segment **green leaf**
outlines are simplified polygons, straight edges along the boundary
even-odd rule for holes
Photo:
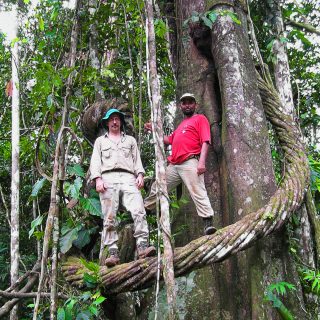
[[[29,232],[29,240],[30,238],[35,231],[35,229],[36,227],[41,225],[44,217],[45,216],[41,215],[39,216],[31,222],[31,228]]]
[[[313,281],[312,288],[313,291],[315,287],[318,286],[319,286],[319,281],[316,277]]]
[[[77,314],[76,320],[90,320],[90,312],[88,311],[82,311],[81,313]]]
[[[157,36],[163,39],[165,39],[167,31],[167,26],[165,22],[161,19],[155,19],[155,23],[154,21],[155,27],[155,32]]]
[[[69,250],[72,246],[73,241],[77,239],[78,237],[78,229],[76,228],[72,229],[70,229],[64,236],[60,237],[60,242],[59,240],[60,246],[60,251],[63,253],[65,253],[69,251]]]
[[[269,50],[271,50],[273,46],[275,39],[273,39],[267,44],[266,48]]]
[[[100,269],[99,265],[91,261],[87,261],[84,259],[80,258],[81,263],[89,270],[92,271],[97,274],[98,273]]]
[[[87,291],[83,293],[81,297],[81,300],[86,301],[90,299],[91,297],[91,292],[89,291]]]
[[[59,11],[55,8],[52,13],[50,19],[53,21],[55,21],[59,13]]]
[[[128,78],[132,77],[132,69],[131,68],[127,70],[126,75]]]
[[[47,178],[42,178],[42,179],[37,181],[34,185],[32,189],[31,197],[35,198],[35,196],[36,198],[39,192],[45,184],[47,180],[45,179]]]
[[[97,316],[98,314],[98,309],[95,305],[91,304],[88,309],[89,309],[89,310],[93,315]]]
[[[218,15],[217,16],[216,12],[212,11],[208,14],[208,18],[212,21],[213,24],[217,19]]]
[[[84,210],[88,210],[91,215],[98,216],[102,218],[101,205],[100,200],[96,198],[88,198],[80,197],[80,203]]]
[[[115,77],[115,73],[112,71],[106,68],[103,68],[101,72],[102,76],[107,77],[113,78]]]
[[[66,184],[64,185],[66,194],[70,195],[72,198],[79,199],[80,194],[80,190],[82,186],[83,182],[81,178],[82,177],[77,177],[74,181],[74,183],[72,184],[68,182],[64,183]]]
[[[281,43],[284,43],[289,42],[289,39],[285,37],[280,37],[280,39],[279,39]]]
[[[80,164],[76,164],[73,166],[69,166],[68,165],[67,170],[69,174],[73,174],[79,177],[85,178],[85,174],[83,169],[81,165]]]
[[[52,94],[49,94],[47,97],[47,98],[46,102],[48,107],[50,108],[52,106],[53,102],[53,98]]]
[[[90,288],[94,288],[97,286],[98,280],[97,282],[97,277],[93,275],[86,273],[84,273],[83,280],[87,287]]]
[[[183,24],[183,28],[186,28],[187,27],[190,20],[191,19],[188,19],[184,20]]]
[[[65,314],[65,310],[63,308],[59,308],[58,311],[57,316],[57,320],[65,320],[66,315]]]
[[[66,316],[65,320],[71,320],[75,319],[73,317],[73,311],[74,305],[78,302],[74,299],[69,299],[71,300],[67,301],[65,310],[66,314]]]
[[[228,11],[227,14],[232,20],[234,22],[239,25],[241,25],[241,22],[238,18],[237,14],[236,14],[232,12]]]
[[[191,21],[194,22],[198,22],[199,20],[199,16],[195,16],[195,15],[191,17]]]
[[[44,231],[36,231],[32,234],[37,238],[35,239],[39,240],[43,239],[44,235]]]
[[[74,244],[77,248],[81,249],[90,242],[90,234],[88,230],[83,229],[78,232],[78,237],[77,239],[73,241],[73,246]]]
[[[204,23],[205,25],[211,29],[212,29],[213,24],[211,20],[204,16],[202,16],[201,19]]]
[[[39,18],[38,16],[39,28],[42,32],[43,30],[44,32],[44,21],[42,17],[40,16]]]
[[[100,296],[100,297],[96,299],[93,303],[93,304],[98,305],[102,303],[106,300],[106,298],[102,296]]]
[[[20,41],[21,40],[17,37],[15,38],[11,41],[11,47],[13,48],[15,44],[16,43]]]
[[[170,205],[173,209],[174,208],[179,209],[180,207],[178,203],[176,202],[171,202]]]
[[[296,253],[297,253],[296,249],[292,247],[290,247],[290,251],[295,254]]]

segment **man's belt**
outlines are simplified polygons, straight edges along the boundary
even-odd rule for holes
[[[124,172],[132,174],[134,174],[134,173],[128,170],[121,168],[115,168],[117,169],[106,170],[102,172],[102,174],[106,173],[115,172]]]
[[[198,154],[194,154],[190,156],[185,160],[189,160],[194,158],[198,160],[200,159],[200,155]]]

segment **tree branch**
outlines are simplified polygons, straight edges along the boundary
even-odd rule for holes
[[[22,292],[8,292],[0,290],[0,296],[4,297],[5,298],[17,298],[21,299],[26,298],[34,298],[37,296],[37,292],[24,293]],[[68,299],[69,298],[67,295],[59,293],[58,296],[58,298],[64,299]],[[42,297],[50,297],[50,293],[41,292],[40,295]]]
[[[307,31],[307,32],[314,33],[320,35],[320,30],[319,30],[313,26],[311,24],[307,23],[298,22],[289,18],[286,18],[286,22],[285,23],[286,25],[290,25],[296,27],[300,29],[303,29]]]
[[[8,314],[15,305],[22,299],[17,297],[5,303],[0,309],[0,318],[1,318]],[[38,273],[31,273],[30,276],[29,280],[23,288],[19,291],[14,293],[15,294],[19,293],[19,294],[28,292],[29,291],[34,287],[37,281],[38,277]],[[38,265],[36,264],[33,269],[37,266],[37,271],[40,267],[40,264]],[[8,293],[10,292],[5,292]]]

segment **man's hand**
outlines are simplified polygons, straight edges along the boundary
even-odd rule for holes
[[[144,129],[145,131],[150,133],[152,130],[152,123],[150,122],[148,122],[144,124]],[[164,144],[168,145],[170,144],[168,136],[164,136],[163,139]]]
[[[142,188],[143,188],[144,184],[144,177],[143,175],[139,173],[136,179],[136,184],[139,190]]]
[[[197,174],[200,175],[206,172],[206,161],[208,153],[209,146],[209,142],[207,141],[203,143],[201,149],[200,156],[197,168]]]
[[[200,175],[204,173],[205,171],[206,173],[206,168],[205,163],[199,161],[197,168],[197,174]]]
[[[102,179],[102,178],[99,177],[95,179],[96,185],[96,191],[100,193],[104,192],[108,189],[107,188]]]
[[[144,124],[144,130],[150,132],[152,131],[152,123],[150,122],[148,122]]]

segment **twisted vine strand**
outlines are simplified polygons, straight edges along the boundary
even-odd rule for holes
[[[272,84],[265,81],[258,75],[258,84],[266,116],[273,126],[284,154],[285,165],[283,178],[278,188],[267,204],[255,212],[249,214],[239,221],[220,230],[213,235],[202,237],[192,241],[184,247],[175,249],[174,260],[175,276],[181,276],[201,267],[224,260],[230,256],[250,246],[259,239],[268,235],[283,226],[302,201],[309,182],[309,168],[300,130],[298,126],[290,116],[284,115],[281,111],[281,103],[277,93]],[[100,267],[100,274],[101,284],[107,293],[117,293],[137,290],[151,285],[156,280],[157,264],[157,258],[147,258],[120,265],[112,269],[105,267]],[[65,278],[73,285],[83,285],[82,277],[85,272],[89,272],[78,260],[73,258],[64,263],[62,268]]]

